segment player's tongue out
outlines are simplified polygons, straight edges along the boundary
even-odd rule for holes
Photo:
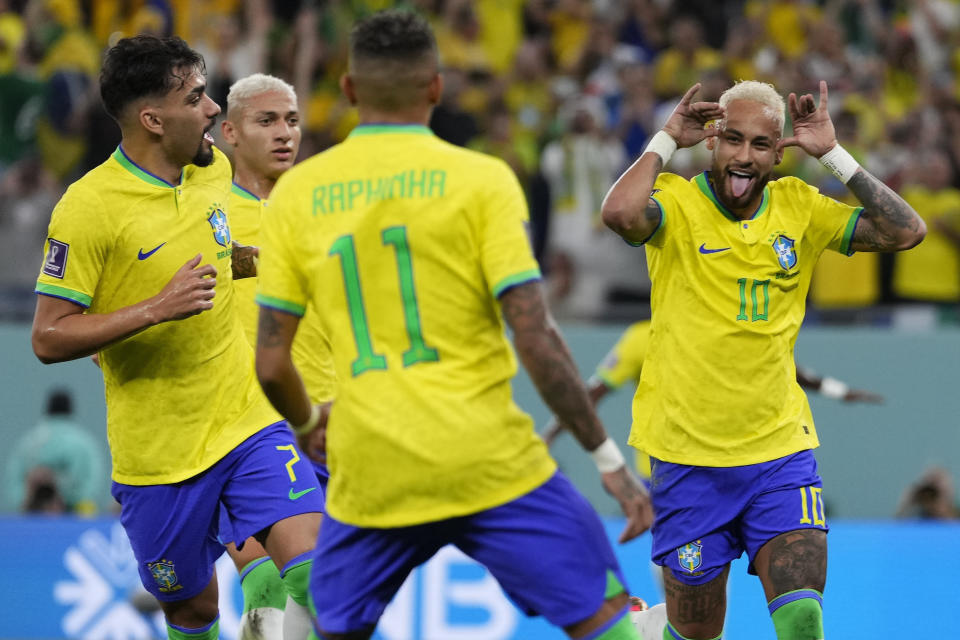
[[[747,192],[753,180],[753,176],[743,173],[733,171],[729,171],[728,174],[732,193],[735,198],[740,198]]]

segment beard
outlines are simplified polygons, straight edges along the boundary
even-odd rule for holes
[[[204,144],[202,141],[190,163],[199,167],[206,167],[212,164],[215,158],[212,145],[208,148],[204,148]]]

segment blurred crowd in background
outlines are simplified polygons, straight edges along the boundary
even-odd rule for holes
[[[811,292],[811,322],[910,323],[923,326],[958,322],[960,271],[960,2],[951,0],[413,0],[403,3],[367,0],[0,0],[0,319],[29,319],[49,213],[67,184],[104,160],[119,143],[119,130],[100,105],[97,80],[102,52],[119,38],[142,33],[180,36],[205,56],[210,94],[223,106],[231,82],[258,71],[288,79],[298,90],[304,131],[301,159],[343,139],[356,123],[356,115],[339,93],[338,80],[345,69],[349,28],[357,16],[392,5],[409,6],[427,15],[435,28],[445,76],[445,92],[430,125],[445,140],[502,157],[514,168],[529,197],[533,245],[545,272],[553,308],[560,319],[625,322],[648,315],[649,286],[643,250],[630,247],[604,228],[598,215],[602,198],[615,179],[639,154],[689,86],[701,81],[700,100],[714,100],[737,79],[757,79],[773,83],[782,94],[816,92],[819,79],[829,82],[831,112],[840,142],[867,168],[897,190],[924,216],[930,231],[919,248],[894,256],[860,253],[851,258],[825,254],[816,269]],[[851,200],[845,187],[799,149],[788,149],[778,172],[797,175],[838,199]],[[689,177],[709,167],[709,152],[702,146],[675,154],[669,170]]]

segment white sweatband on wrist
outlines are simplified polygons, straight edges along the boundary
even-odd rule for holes
[[[660,129],[649,141],[643,153],[652,152],[660,156],[662,160],[662,166],[666,166],[669,160],[678,147],[677,142],[669,134]]]
[[[299,436],[304,435],[312,431],[319,424],[321,417],[321,408],[317,405],[312,405],[310,414],[306,422],[299,426],[290,425],[294,433]]]
[[[624,457],[616,444],[609,436],[602,444],[593,451],[589,452],[600,473],[606,473],[614,471],[626,465]]]
[[[845,185],[856,172],[860,168],[860,164],[838,143],[829,151],[818,159],[827,168]]]
[[[843,399],[850,390],[848,385],[837,379],[829,377],[824,377],[819,388],[820,393],[826,397],[836,399]]]

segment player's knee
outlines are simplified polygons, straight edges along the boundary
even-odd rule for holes
[[[824,636],[822,620],[822,601],[820,592],[810,589],[802,589],[779,596],[769,603],[768,607],[774,624],[778,640],[822,640]]]

